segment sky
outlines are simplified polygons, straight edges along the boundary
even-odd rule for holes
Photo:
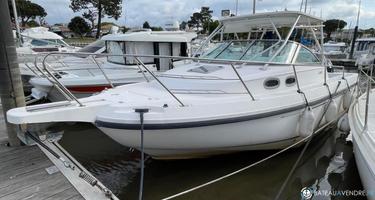
[[[236,0],[123,0],[122,5],[122,15],[116,23],[114,19],[106,18],[102,21],[110,21],[120,25],[124,25],[128,27],[141,27],[144,21],[148,21],[151,26],[164,26],[166,23],[174,21],[187,21],[192,13],[199,11],[201,6],[209,6],[213,11],[214,20],[220,18],[221,10],[230,9],[235,14]],[[348,24],[346,28],[352,28],[355,26],[359,0],[308,0],[307,12],[313,15],[327,19],[337,18],[345,20]],[[32,2],[37,3],[44,7],[47,13],[46,20],[48,24],[63,23],[67,23],[75,16],[80,16],[82,13],[75,13],[69,8],[70,0],[31,0]],[[300,10],[301,0],[256,0],[256,12],[263,12],[287,10]],[[359,28],[368,28],[375,27],[375,0],[362,0]],[[238,15],[251,13],[253,0],[238,0],[239,6]]]

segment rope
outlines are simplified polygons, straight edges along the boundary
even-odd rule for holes
[[[283,183],[280,189],[275,198],[276,200],[280,199],[280,197],[282,193],[290,179],[297,167],[307,149],[307,148],[310,144],[313,137],[310,137],[308,141],[305,145],[299,156],[293,166],[287,177]],[[319,120],[317,124],[318,127],[323,118],[328,110],[329,106],[333,100],[332,95],[329,88],[328,84],[323,84],[327,86],[329,92],[330,98],[325,107],[324,111]],[[338,84],[335,90],[335,93],[337,93],[338,89],[341,84],[341,82],[338,82]],[[317,132],[315,131],[310,135],[313,135]]]
[[[140,117],[141,133],[141,169],[140,185],[139,190],[139,200],[142,200],[143,198],[143,194],[144,176],[144,113],[146,113],[150,110],[148,109],[135,109],[135,112],[139,113]]]
[[[304,142],[310,138],[317,132],[319,132],[324,129],[334,121],[332,121],[316,130],[314,133],[291,145],[267,157],[249,165],[242,168],[238,170],[220,177],[211,181],[205,183],[192,188],[176,194],[162,199],[163,200],[168,200],[173,199],[177,197],[181,196],[199,189],[217,182],[229,177],[230,177],[239,173],[253,167],[262,163],[269,160],[269,159],[273,158],[282,153]]]

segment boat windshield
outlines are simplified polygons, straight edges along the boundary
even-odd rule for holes
[[[50,45],[65,46],[70,46],[62,40],[58,39],[34,39],[36,38],[32,39],[30,43],[32,44],[30,45],[37,46],[46,46]]]
[[[267,62],[286,63],[290,62],[290,59],[297,45],[294,42],[288,41],[285,47],[279,52],[278,52],[282,45],[283,45],[284,41],[272,40],[254,40],[252,41],[234,41],[221,43],[212,48],[213,49],[201,57],[204,57],[202,58],[217,59],[240,60],[258,62]]]
[[[86,53],[94,53],[101,49],[105,47],[105,41],[101,40],[98,40],[78,50],[77,52]]]

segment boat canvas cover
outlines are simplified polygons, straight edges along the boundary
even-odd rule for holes
[[[24,30],[21,34],[21,35],[32,38],[39,39],[44,39],[57,40],[61,40],[64,38],[54,33],[49,31],[48,28],[42,27],[33,27],[35,28],[31,28]]]
[[[263,13],[248,15],[244,15],[233,17],[221,18],[220,22],[225,26],[224,33],[231,33],[248,32],[252,29],[263,28],[273,28],[272,23],[277,27],[291,27],[295,22],[299,15],[301,17],[296,25],[307,26],[309,25],[314,26],[318,26],[325,21],[324,20],[304,13],[292,11],[283,11],[281,12],[275,12]]]
[[[190,41],[197,37],[197,34],[193,32],[175,31],[155,31],[151,32],[149,31],[147,32],[137,32],[122,34],[115,34],[104,36],[103,35],[102,40],[109,41],[122,41],[141,42],[192,42]]]

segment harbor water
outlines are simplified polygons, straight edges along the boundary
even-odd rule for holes
[[[306,187],[316,192],[312,199],[365,199],[365,196],[350,196],[338,195],[323,193],[329,191],[358,191],[363,190],[353,155],[351,142],[346,139],[347,135],[339,132],[333,127],[322,132],[313,139],[282,194],[282,199],[301,199],[301,190]],[[138,199],[140,171],[139,167],[140,153],[136,150],[127,148],[118,144],[90,124],[79,123],[60,125],[53,127],[57,129],[64,127],[65,132],[60,144],[121,199]],[[161,199],[191,188],[232,172],[266,157],[277,151],[253,151],[212,157],[203,159],[181,160],[155,160],[147,157],[145,166],[144,199]],[[292,167],[304,147],[300,147],[288,151],[254,167],[221,181],[182,196],[175,199],[253,199],[262,200],[275,198]],[[144,138],[147,140],[147,131]]]

